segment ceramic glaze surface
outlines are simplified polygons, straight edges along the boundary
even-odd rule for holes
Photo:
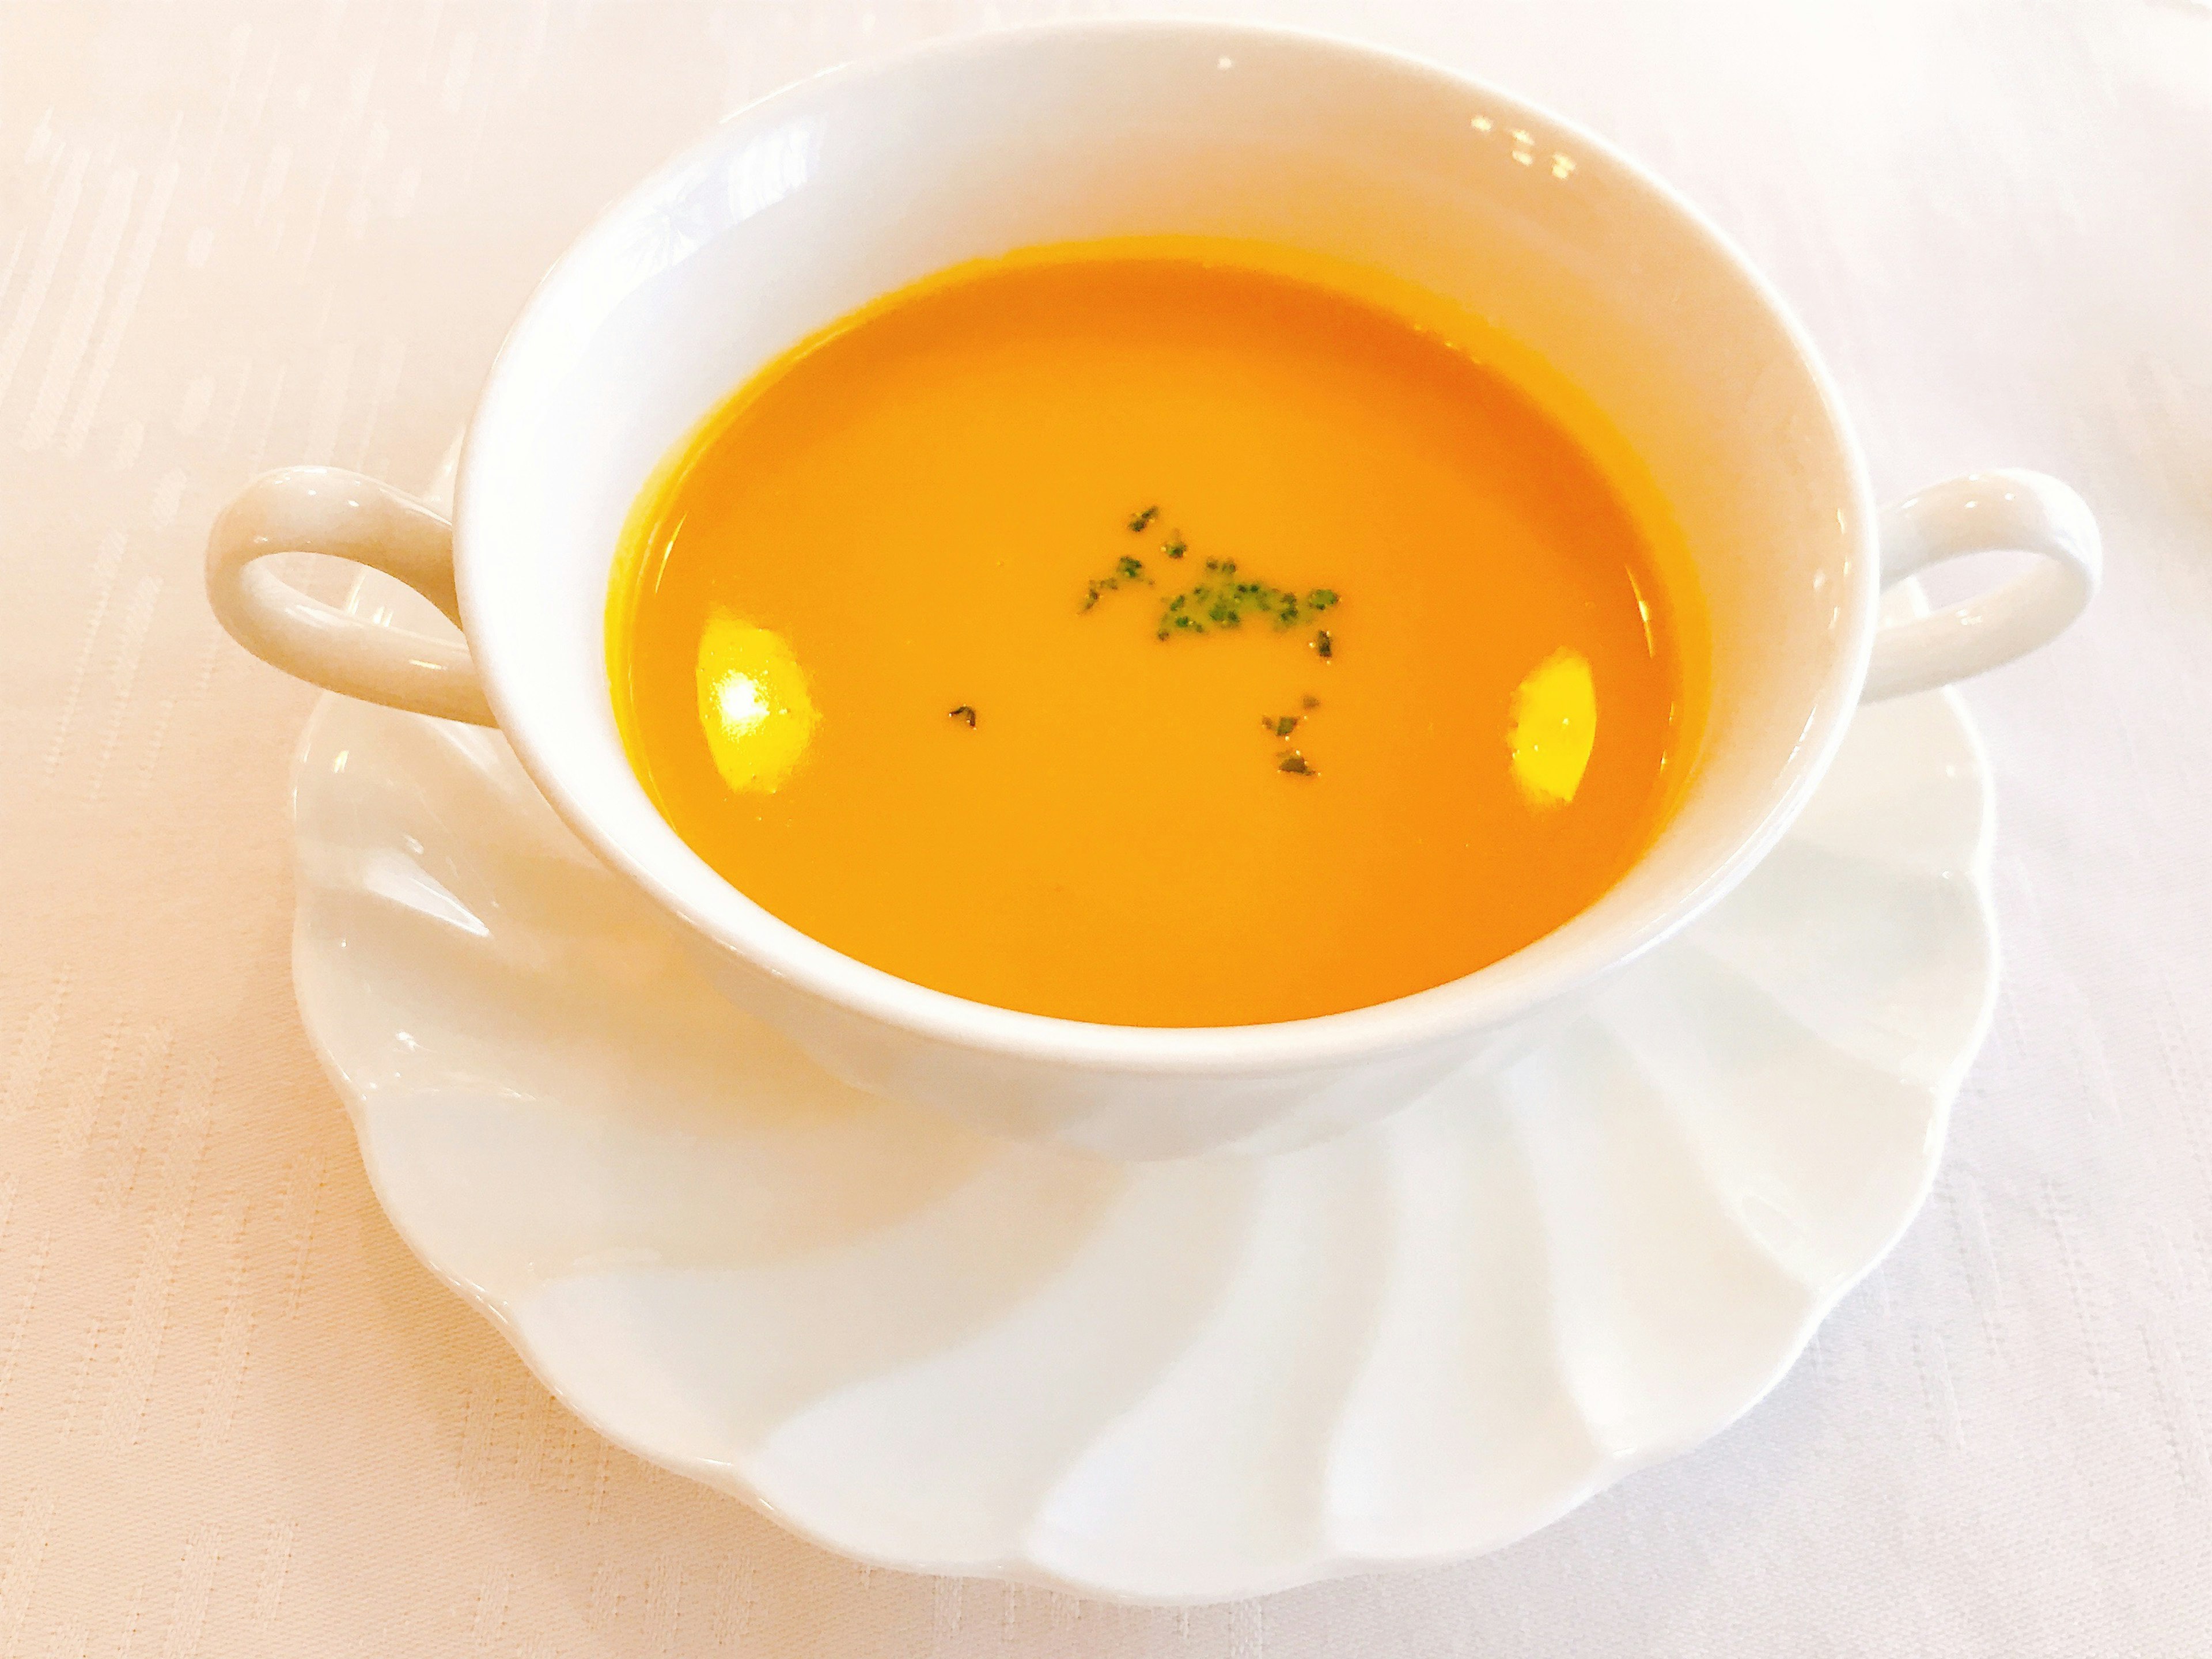
[[[378,1195],[416,1252],[497,1323],[546,1382],[601,1432],[664,1466],[732,1492],[836,1550],[913,1570],[1001,1576],[1138,1601],[1216,1601],[1370,1568],[1470,1554],[1522,1536],[1632,1468],[1711,1435],[1771,1387],[1834,1301],[1895,1239],[1929,1185],[1955,1088],[1986,1024],[1996,973],[1987,884],[1990,805],[1979,750],[1954,694],[1942,691],[1864,708],[1807,812],[1742,887],[1694,927],[1613,982],[1571,1030],[1503,1074],[1455,1077],[1387,1123],[1282,1157],[1122,1165],[1000,1139],[843,1087],[701,980],[654,907],[589,855],[542,801],[496,733],[326,696],[307,733],[295,780],[301,881],[295,972],[306,1024],[350,1108]],[[372,574],[355,612],[434,629],[428,605]]]

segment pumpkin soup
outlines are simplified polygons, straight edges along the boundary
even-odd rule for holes
[[[1521,387],[1449,338],[1367,298],[1223,251],[1075,248],[963,267],[872,305],[784,356],[738,392],[664,465],[631,515],[610,600],[609,651],[618,721],[637,775],[675,831],[733,885],[793,927],[888,973],[984,1003],[1084,1020],[1153,1026],[1266,1023],[1348,1010],[1443,984],[1513,952],[1588,907],[1637,860],[1659,828],[1691,725],[1677,605],[1659,582],[1646,526],[1583,443]]]

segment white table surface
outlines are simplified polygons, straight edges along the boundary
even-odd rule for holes
[[[1831,360],[1885,493],[1986,463],[2035,465],[2075,483],[2103,517],[2111,574],[2093,618],[2055,649],[1971,688],[1996,772],[2005,993],[1927,1211],[1767,1402],[1705,1449],[1632,1480],[1528,1543],[1480,1562],[1178,1614],[861,1570],[596,1440],[408,1255],[383,1219],[291,1006],[286,763],[311,696],[220,638],[198,584],[209,516],[258,467],[333,460],[417,484],[433,468],[532,278],[605,199],[726,107],[829,63],[948,30],[1121,5],[764,0],[734,5],[14,4],[0,25],[0,1655],[2201,1655],[2212,1651],[2212,9],[2182,0],[2063,6],[1510,4],[1499,0],[1267,0],[1188,9],[1321,25],[1424,52],[1528,93],[1628,146],[1699,200],[1780,283]]]

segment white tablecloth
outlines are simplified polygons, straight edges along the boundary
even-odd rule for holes
[[[201,597],[198,560],[211,512],[259,466],[331,460],[418,483],[431,471],[532,278],[603,201],[729,106],[846,56],[1062,9],[1013,0],[765,0],[723,5],[12,4],[0,23],[0,1655],[2205,1655],[2212,1634],[2212,9],[2181,0],[2029,8],[1276,0],[1202,9],[1321,25],[1424,52],[1534,94],[1639,153],[1705,206],[1781,284],[1830,358],[1887,493],[1987,463],[2035,465],[2075,482],[2103,517],[2112,571],[2093,619],[2055,649],[1971,689],[1996,770],[2005,994],[1927,1211],[1770,1400],[1707,1448],[1627,1482],[1529,1542],[1480,1562],[1178,1614],[862,1571],[598,1441],[404,1249],[370,1198],[344,1115],[311,1057],[291,1003],[286,763],[311,696],[221,639]]]

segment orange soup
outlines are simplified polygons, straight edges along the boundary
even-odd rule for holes
[[[1236,257],[1072,249],[963,267],[874,304],[789,353],[736,392],[662,468],[631,515],[610,600],[609,651],[619,723],[636,773],[676,832],[734,886],[796,929],[890,974],[984,1003],[1086,1021],[1177,1027],[1279,1021],[1370,1006],[1464,976],[1547,933],[1607,890],[1659,829],[1687,721],[1677,612],[1658,582],[1644,526],[1589,450],[1524,391],[1448,338],[1374,301]]]

